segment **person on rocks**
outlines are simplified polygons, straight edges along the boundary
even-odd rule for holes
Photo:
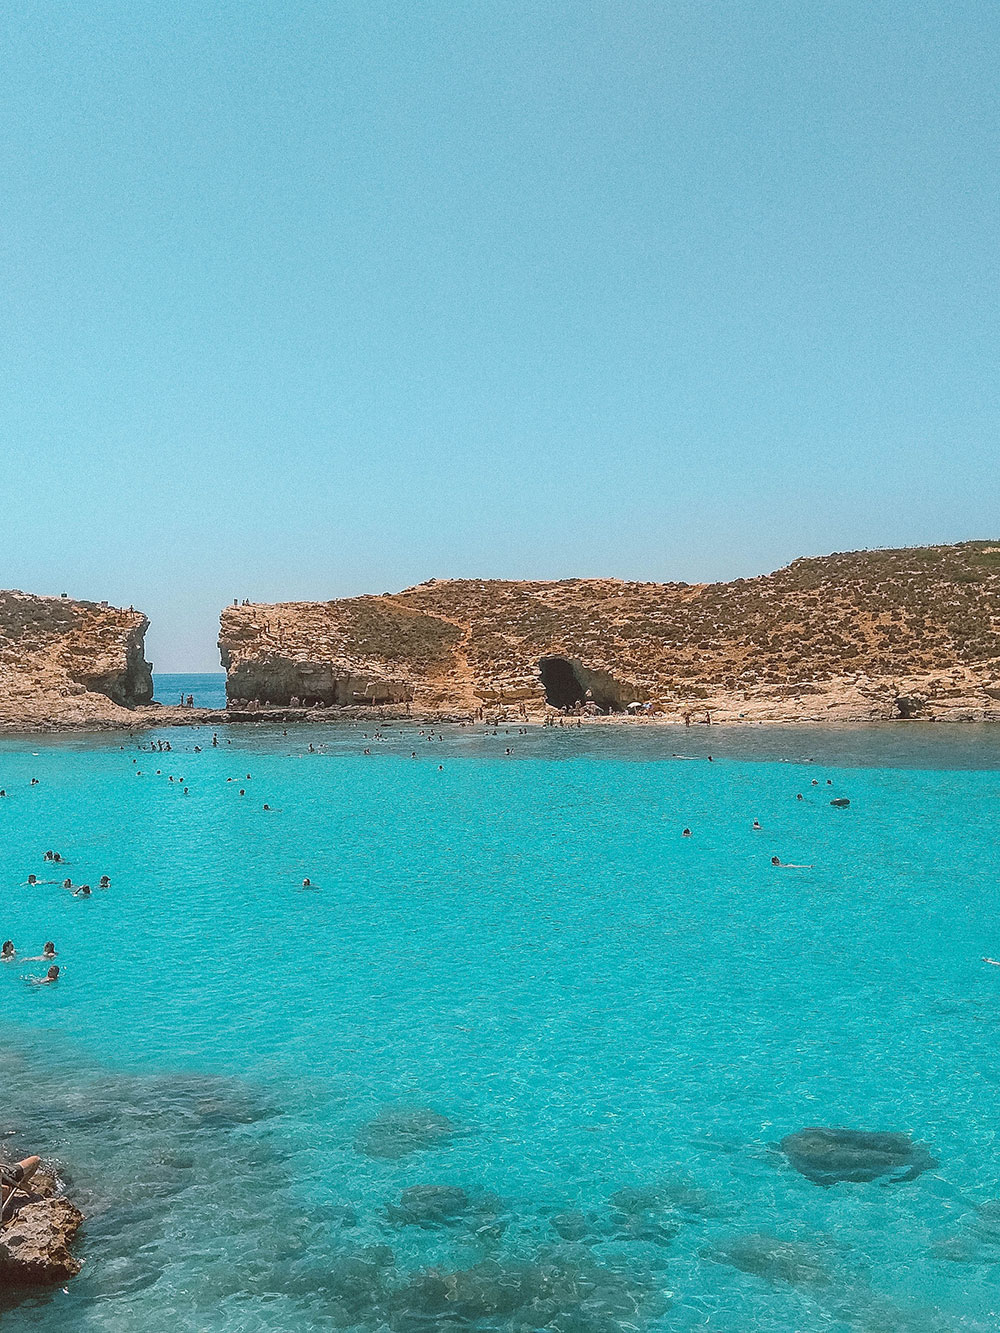
[[[16,1190],[24,1188],[42,1162],[39,1156],[32,1156],[12,1165],[0,1165],[0,1220],[7,1221],[14,1213],[13,1196]]]

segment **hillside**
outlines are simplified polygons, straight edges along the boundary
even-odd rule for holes
[[[395,594],[312,603],[231,606],[222,613],[220,641],[230,700],[334,705],[411,703],[416,710],[541,712],[548,706],[618,712],[637,702],[664,717],[728,720],[743,718],[985,718],[1000,714],[1000,542],[970,542],[959,545],[856,552],[800,559],[770,575],[706,585],[634,583],[600,579],[523,582],[492,580],[431,581]]]

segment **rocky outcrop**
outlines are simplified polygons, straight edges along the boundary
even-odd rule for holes
[[[25,1192],[14,1195],[16,1210],[12,1218],[0,1225],[0,1291],[15,1298],[36,1288],[64,1283],[80,1271],[81,1263],[72,1253],[70,1247],[83,1221],[83,1215],[60,1191],[56,1173],[43,1167],[36,1172]]]
[[[153,692],[151,667],[144,657],[144,636],[149,623],[143,614],[98,603],[77,601],[64,597],[39,597],[17,591],[0,592],[0,728],[25,729],[78,726],[120,726],[132,720],[130,710],[151,703]]]
[[[222,613],[220,645],[231,706],[349,706],[406,705],[421,713],[540,715],[550,709],[610,713],[632,712],[674,721],[1000,720],[1000,543],[972,542],[961,545],[852,553],[799,560],[770,575],[710,585],[632,583],[610,580],[519,582],[492,580],[431,581],[400,593],[316,603],[233,605]]]

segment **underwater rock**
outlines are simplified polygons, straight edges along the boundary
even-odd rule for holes
[[[444,1116],[425,1108],[384,1108],[358,1132],[354,1143],[355,1151],[370,1157],[395,1160],[414,1152],[424,1150],[445,1142],[458,1133],[457,1127]]]
[[[485,1261],[460,1271],[425,1270],[411,1275],[407,1283],[394,1293],[390,1325],[396,1333],[413,1333],[433,1327],[466,1326],[483,1322],[491,1329],[500,1321],[510,1333],[528,1333],[532,1330],[552,1329],[562,1333],[628,1333],[636,1327],[637,1315],[652,1303],[648,1287],[585,1258],[578,1260],[557,1251],[541,1251],[532,1261]]]
[[[830,1285],[830,1277],[821,1261],[809,1247],[799,1242],[787,1241],[765,1233],[751,1233],[739,1236],[702,1252],[702,1257],[714,1262],[727,1265],[771,1282],[780,1282],[795,1286],[814,1287]]]
[[[327,1312],[334,1323],[343,1328],[370,1322],[385,1305],[388,1291],[386,1277],[395,1260],[392,1250],[384,1246],[374,1246],[362,1250],[336,1255],[330,1262],[322,1282],[322,1289],[329,1293],[330,1301]]]
[[[563,1240],[574,1242],[582,1242],[594,1232],[590,1221],[584,1213],[577,1211],[569,1211],[553,1216],[550,1220],[550,1225]]]
[[[894,1171],[903,1171],[888,1183],[899,1183],[914,1180],[924,1171],[939,1165],[922,1145],[914,1143],[906,1133],[875,1133],[842,1128],[810,1127],[789,1135],[781,1140],[779,1146],[793,1167],[815,1183],[825,1187],[838,1181],[871,1182]]]
[[[417,1185],[403,1191],[398,1205],[387,1205],[387,1213],[391,1221],[399,1225],[415,1224],[423,1226],[438,1226],[448,1223],[467,1211],[471,1201],[466,1191],[458,1187],[439,1185]]]
[[[472,1197],[459,1187],[440,1185],[418,1185],[403,1191],[398,1204],[387,1204],[386,1211],[389,1220],[396,1225],[418,1225],[425,1228],[460,1225],[469,1225],[478,1235],[496,1237],[502,1234],[506,1226],[506,1220],[501,1218],[503,1203],[497,1196],[487,1193]]]
[[[618,1191],[610,1197],[609,1202],[617,1211],[612,1220],[614,1239],[646,1242],[661,1246],[669,1245],[680,1229],[680,1223],[665,1205],[666,1199],[662,1191],[654,1188],[646,1189],[625,1188]]]

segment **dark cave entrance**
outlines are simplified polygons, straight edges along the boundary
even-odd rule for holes
[[[551,706],[558,709],[573,708],[587,700],[587,694],[570,661],[560,657],[545,657],[539,661],[539,671],[547,702]]]

